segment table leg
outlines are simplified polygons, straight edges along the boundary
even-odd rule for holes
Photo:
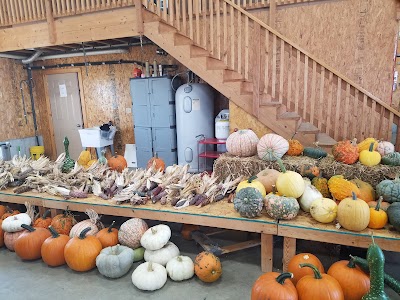
[[[288,265],[290,261],[296,254],[296,239],[294,238],[284,237],[283,246],[283,272],[287,272],[288,268]]]
[[[39,206],[38,209],[40,217],[42,217],[45,212],[47,209],[45,207]]]
[[[273,267],[273,236],[274,235],[261,233],[261,268],[262,272],[271,272]]]
[[[62,210],[56,209],[50,209],[51,213],[51,217],[53,218],[57,215],[62,213]]]

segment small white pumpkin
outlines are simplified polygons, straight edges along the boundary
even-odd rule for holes
[[[181,281],[189,279],[193,277],[194,273],[194,264],[191,258],[187,256],[177,256],[168,261],[167,266],[166,264],[166,269],[169,276],[173,281]]]
[[[321,198],[316,200],[311,204],[310,209],[310,213],[313,218],[317,221],[323,223],[330,223],[334,221],[336,219],[337,215],[338,206],[334,200],[327,198]]]
[[[258,143],[257,148],[257,152],[260,159],[268,161],[275,161],[280,158],[288,151],[289,147],[289,142],[281,136],[276,134],[271,133],[263,136]]]
[[[169,226],[163,224],[159,224],[150,228],[145,232],[141,238],[140,242],[143,247],[147,250],[158,250],[165,246],[169,240],[171,236],[171,231]]]
[[[152,291],[157,290],[163,287],[167,280],[167,272],[164,266],[157,263],[149,262],[145,262],[140,265],[136,268],[132,274],[132,282],[138,289],[148,291]]]
[[[380,141],[376,150],[378,152],[379,152],[382,157],[386,155],[394,152],[395,151],[395,147],[394,146],[391,142],[385,141]]]
[[[26,213],[22,213],[14,215],[13,215],[6,218],[2,223],[2,229],[6,232],[12,233],[24,230],[21,226],[23,224],[27,225],[31,225],[32,220],[31,220],[30,216]]]
[[[316,200],[323,197],[322,195],[313,185],[306,183],[305,185],[305,189],[303,193],[299,199],[299,203],[302,210],[309,213],[311,204]]]
[[[168,242],[164,247],[158,250],[145,250],[144,257],[145,261],[150,262],[154,262],[162,265],[165,266],[169,260],[181,254],[178,248],[174,243],[170,242]]]
[[[118,239],[121,244],[129,247],[133,249],[135,249],[141,246],[140,244],[140,240],[143,234],[147,231],[148,227],[147,223],[143,220],[138,218],[132,218],[123,223],[120,228],[118,232]]]
[[[115,246],[107,247],[102,250],[96,259],[96,265],[99,271],[103,276],[111,278],[117,278],[121,277],[127,273],[130,269],[133,263],[134,259],[134,250],[128,247],[120,245]]]
[[[247,157],[255,155],[257,152],[257,145],[259,140],[256,134],[250,129],[244,129],[240,130],[234,129],[236,130],[227,137],[226,144],[227,152],[233,155],[241,157]]]
[[[80,233],[86,228],[90,227],[92,229],[85,234],[88,235],[96,235],[99,231],[99,230],[104,228],[104,225],[100,222],[100,218],[98,214],[92,209],[87,209],[85,213],[88,215],[89,219],[84,220],[80,222],[79,222],[72,227],[69,234],[70,238],[77,237],[79,237]]]

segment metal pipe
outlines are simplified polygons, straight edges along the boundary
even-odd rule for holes
[[[0,53],[0,58],[6,58],[20,60],[27,59],[27,57],[25,56],[10,54],[4,53]]]
[[[39,141],[37,129],[38,129],[37,124],[36,116],[34,99],[33,92],[33,85],[32,70],[29,68],[27,68],[28,82],[29,91],[30,95],[31,105],[32,114],[34,127],[36,142],[37,146],[39,146]]]
[[[23,59],[22,62],[24,64],[29,64],[35,61],[43,52],[42,50],[37,50],[32,56],[26,59]]]
[[[108,49],[110,50],[106,50],[92,51],[86,52],[86,56],[100,55],[107,54],[122,54],[127,53],[130,51],[127,49]],[[43,56],[38,59],[42,60],[55,59],[62,58],[81,57],[85,55],[83,52],[78,52],[74,53],[70,53],[60,54],[49,55]]]

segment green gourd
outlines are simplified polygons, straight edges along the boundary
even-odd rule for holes
[[[327,156],[327,152],[323,149],[319,147],[314,148],[312,147],[305,147],[303,151],[303,155],[313,158],[318,159],[322,158]]]
[[[237,192],[233,201],[235,210],[239,212],[242,217],[250,218],[254,218],[260,216],[263,206],[263,197],[261,193],[255,188],[251,187],[246,187]]]
[[[378,198],[382,196],[383,200],[389,202],[389,203],[398,202],[400,201],[400,180],[397,176],[394,180],[384,180],[379,183],[376,187],[376,193]]]
[[[400,153],[398,152],[395,152],[387,154],[381,158],[381,164],[395,166],[400,166]]]
[[[98,163],[101,164],[106,165],[106,167],[108,163],[106,158],[105,156],[105,152],[104,148],[101,152],[101,156],[98,159]]]
[[[362,297],[362,300],[391,300],[386,294],[384,290],[384,270],[385,258],[383,253],[379,246],[377,245],[372,236],[372,243],[369,247],[367,253],[367,259],[370,272],[370,290],[367,294]]]
[[[388,207],[387,211],[389,222],[397,231],[400,231],[400,202],[395,202]]]
[[[270,217],[279,220],[290,220],[296,217],[300,209],[300,206],[296,198],[291,197],[281,196],[273,193],[269,193],[265,198],[265,205],[266,211]]]
[[[385,284],[389,287],[399,295],[400,295],[400,282],[388,274],[384,273],[384,280]],[[368,262],[366,259],[355,256],[350,255],[352,262],[353,260],[356,264],[358,266],[365,272],[369,274],[369,269]]]
[[[69,149],[68,151],[69,141],[67,137],[65,137],[64,142],[65,154],[65,158],[61,169],[63,173],[67,173],[71,171],[74,167],[75,166],[75,162],[74,160],[70,158]]]

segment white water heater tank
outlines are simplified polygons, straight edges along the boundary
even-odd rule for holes
[[[181,85],[177,90],[175,95],[176,105],[177,146],[178,148],[178,165],[190,164],[190,172],[203,171],[212,167],[212,159],[198,158],[199,152],[202,153],[207,145],[201,145],[198,152],[198,142],[201,137],[210,138],[214,138],[214,118],[213,114],[214,108],[214,94],[209,84],[197,83]]]

